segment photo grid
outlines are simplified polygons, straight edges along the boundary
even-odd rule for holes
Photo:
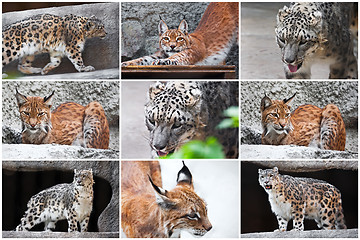
[[[3,60],[1,85],[2,117],[2,238],[219,238],[224,239],[257,238],[358,238],[358,38],[358,2],[186,2],[118,1],[24,2],[2,1],[2,32]]]

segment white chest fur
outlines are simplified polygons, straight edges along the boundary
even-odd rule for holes
[[[280,216],[288,220],[292,219],[291,218],[291,204],[285,200],[283,196],[278,196],[278,198],[276,198],[276,194],[275,190],[268,190],[265,192],[267,192],[269,196],[269,200],[271,207],[272,210],[275,214]]]

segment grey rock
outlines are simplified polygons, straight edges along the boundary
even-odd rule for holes
[[[358,229],[346,229],[344,230],[321,230],[301,231],[297,231],[275,232],[271,232],[255,233],[241,234],[241,238],[293,238],[291,239],[298,238],[328,238],[326,239],[333,238],[358,238]]]
[[[2,126],[2,143],[11,144],[21,144],[22,142],[21,136],[21,132],[11,128],[11,127],[6,126]]]
[[[88,39],[86,42],[83,53],[83,58],[85,65],[91,65],[97,70],[103,69],[118,68],[119,66],[119,3],[113,2],[115,3],[100,3],[58,7],[12,12],[2,14],[2,25],[4,26],[29,17],[34,15],[47,13],[62,16],[69,14],[80,16],[90,17],[94,15],[103,22],[107,35],[104,39],[96,38]],[[50,74],[68,73],[70,72],[74,73],[77,72],[71,62],[67,59],[63,57],[63,61],[59,67],[50,72]],[[48,54],[42,54],[37,57],[34,63],[35,66],[45,66],[49,59]],[[2,71],[9,72],[14,72],[19,73],[17,70],[17,61],[14,61],[6,66]],[[80,75],[75,78],[80,78]]]
[[[129,20],[129,21],[122,23],[122,36],[127,36],[122,38],[121,46],[121,50],[122,56],[129,57],[136,55],[137,53],[144,45],[145,34],[140,23],[137,21],[133,20]]]
[[[257,144],[257,145],[261,144],[261,132],[257,130],[252,129],[246,126],[242,125],[241,128],[241,144]]]
[[[317,148],[301,146],[289,145],[273,146],[275,145],[241,145],[241,159],[255,160],[256,159],[358,159],[358,152],[342,151],[324,150]]]
[[[36,171],[55,170],[72,171],[77,168],[86,169],[92,168],[94,176],[100,177],[108,181],[112,189],[112,196],[110,202],[98,218],[98,227],[100,232],[117,232],[117,237],[119,230],[119,161],[3,161],[2,167],[4,169],[16,171]],[[58,235],[58,237],[65,236],[74,237],[74,235],[65,235]],[[9,235],[11,236],[18,236],[25,237],[24,234],[20,235]]]
[[[103,238],[119,238],[119,233],[117,232],[108,232],[110,233],[104,232],[35,232],[29,231],[25,232],[7,231],[2,231],[2,237],[5,238],[98,238],[96,239]]]

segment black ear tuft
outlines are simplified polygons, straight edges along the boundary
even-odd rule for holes
[[[177,183],[182,182],[183,182],[187,183],[191,185],[192,183],[192,175],[190,171],[186,165],[185,165],[184,161],[182,161],[183,163],[183,168],[178,172],[177,179]]]
[[[287,104],[295,97],[296,93],[293,95],[293,96],[287,99],[286,98],[282,101],[286,104]]]
[[[43,99],[45,104],[46,100],[47,101],[54,95],[55,91],[54,89],[52,93],[52,94],[47,97],[44,97]]]
[[[159,187],[154,184],[150,176],[148,175],[149,180],[153,187],[155,189],[158,194],[163,195],[164,194],[160,189]]]

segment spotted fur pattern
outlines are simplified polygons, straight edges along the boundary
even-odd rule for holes
[[[2,64],[3,68],[7,64],[20,58],[18,68],[20,72],[27,74],[32,74],[37,73],[46,74],[60,65],[62,57],[66,56],[73,64],[77,71],[82,72],[96,70],[91,66],[85,66],[82,57],[82,53],[86,39],[96,37],[104,38],[106,35],[103,24],[98,19],[93,16],[91,18],[68,15],[61,17],[49,14],[44,14],[31,17],[4,27],[2,34]],[[50,53],[50,62],[43,68],[35,68],[31,66],[35,56],[41,53]]]
[[[289,7],[285,6],[284,8],[279,10],[277,17],[276,38],[278,46],[281,48],[282,56],[286,78],[311,78],[311,65],[318,60],[330,64],[330,71],[329,78],[357,78],[357,60],[354,53],[353,37],[349,25],[357,19],[357,6],[355,3],[333,2],[303,2],[301,3],[292,3]]]
[[[290,102],[294,99],[295,95],[288,99],[280,100],[272,100],[265,95],[261,102],[262,126],[263,130],[262,137],[262,144],[277,145],[289,145],[291,144],[303,146],[311,146],[318,147],[322,149],[345,151],[346,135],[345,126],[339,108],[333,104],[328,104],[322,109],[313,105],[302,105],[300,106],[292,112],[291,111]]]
[[[192,33],[188,35],[188,25],[185,19],[181,21],[178,29],[169,29],[164,21],[160,19],[159,28],[159,42],[160,50],[153,55],[140,58],[122,63],[122,66],[137,65],[213,65],[224,64],[227,56],[233,44],[237,43],[238,35],[238,3],[234,2],[230,3],[218,3],[210,3],[205,12],[196,30]]]
[[[124,161],[121,165],[121,221],[122,229],[128,238],[159,238],[180,237],[180,230],[188,231],[195,236],[204,236],[212,227],[207,215],[207,210],[206,203],[194,192],[193,179],[190,170],[184,165],[178,174],[176,187],[171,190],[164,190],[162,186],[160,166],[159,162],[155,161]]]
[[[68,145],[78,145],[89,148],[94,148],[107,149],[109,144],[109,125],[103,108],[99,102],[92,102],[85,106],[72,102],[64,103],[60,105],[52,112],[51,111],[53,93],[47,97],[37,97],[25,96],[17,92],[16,97],[19,108],[20,118],[22,122],[22,142],[26,144],[50,144],[52,143]]]
[[[259,176],[259,183],[264,189],[269,196],[269,200],[272,210],[276,216],[280,228],[274,231],[286,231],[289,219],[293,219],[293,230],[300,231],[304,231],[304,219],[314,219],[316,222],[318,227],[324,229],[346,229],[342,207],[341,194],[339,190],[330,184],[320,180],[308,178],[300,178],[283,175],[279,175],[277,166],[272,169],[258,170]]]
[[[50,231],[55,229],[55,225],[57,221],[65,219],[68,221],[68,232],[78,231],[78,223],[80,224],[81,232],[87,232],[90,215],[93,205],[93,174],[92,170],[83,170],[77,171],[75,168],[74,173],[74,179],[72,183],[68,184],[60,184],[44,190],[33,196],[29,201],[27,205],[27,209],[22,219],[20,224],[16,227],[16,231],[25,231],[29,230],[38,224],[44,222],[45,224],[45,231]]]
[[[152,157],[164,156],[177,150],[186,142],[193,139],[199,139],[203,140],[209,136],[216,136],[224,147],[227,158],[237,158],[238,154],[238,129],[215,129],[223,118],[223,111],[232,106],[238,106],[238,82],[198,82],[176,81],[164,84],[159,82],[149,88],[149,100],[145,107],[145,119],[146,125],[150,133],[150,145],[152,149]]]

